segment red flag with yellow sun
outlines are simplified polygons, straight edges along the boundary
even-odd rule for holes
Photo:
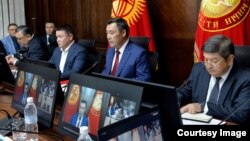
[[[198,19],[198,24],[196,33],[195,37],[194,58],[195,62],[198,62],[203,60],[202,46],[207,39],[212,36],[218,34],[223,34],[227,36],[232,40],[234,44],[239,45],[250,45],[250,13],[249,15],[250,7],[250,0],[202,0],[199,14]]]
[[[70,90],[69,97],[68,95],[67,99],[64,109],[64,114],[63,121],[70,123],[71,121],[71,119],[73,115],[74,114],[78,111],[79,103],[81,92],[81,86],[76,84],[71,84],[69,88]]]
[[[153,37],[151,26],[150,18],[149,17],[147,5],[146,0],[113,0],[112,5],[112,11],[111,18],[118,17],[125,19],[128,23],[130,28],[130,32],[129,36],[143,36],[150,37],[149,48],[150,51],[154,51],[156,50],[155,43]]]

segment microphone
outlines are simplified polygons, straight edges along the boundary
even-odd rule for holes
[[[83,74],[85,74],[88,73],[92,68],[93,70],[94,66],[95,68],[98,63],[98,61],[95,61],[92,66],[91,66],[82,73]]]
[[[18,49],[19,59],[22,61],[24,61],[25,58],[23,54],[27,52],[28,50],[28,48],[24,47],[22,47],[19,51]]]
[[[181,86],[176,89],[181,89],[187,86],[190,86],[191,82],[192,84],[192,79],[191,81],[189,78],[185,80]]]
[[[247,100],[240,106],[234,111],[225,118],[220,122],[219,121],[218,125],[223,125],[221,124],[225,122],[237,112],[245,106],[250,100],[249,98],[248,100]]]

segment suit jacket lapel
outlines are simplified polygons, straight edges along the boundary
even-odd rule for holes
[[[109,56],[107,53],[107,59],[106,63],[108,70],[108,74],[111,74],[113,60],[115,52],[115,48],[110,48],[109,51],[110,49],[109,54]]]
[[[209,85],[211,75],[210,77],[210,74],[206,71],[205,66],[202,73],[205,75],[201,75],[201,79],[199,79],[203,82],[198,82],[204,85],[202,86],[204,87],[200,87],[198,91],[202,93],[199,94],[199,99],[203,101],[206,101],[207,93]]]
[[[237,74],[236,69],[237,71],[236,67],[237,68],[236,64],[234,64],[233,68],[232,68],[230,73],[229,74],[222,87],[220,91],[219,99],[218,103],[223,103],[223,102],[228,94],[231,86],[234,84],[235,80],[235,74]]]
[[[128,59],[131,54],[131,46],[129,42],[125,49],[123,53],[122,57],[119,63],[118,69],[116,73],[116,76],[120,76],[118,75],[120,74]]]
[[[67,61],[71,59],[69,58],[71,58],[74,51],[74,42],[69,49],[68,53],[64,67],[64,72],[66,70],[68,69],[66,69],[69,61]]]
[[[60,70],[60,62],[62,53],[59,48],[58,53],[58,55],[56,55],[56,58],[59,57],[57,58],[59,59],[55,59],[57,65],[55,66],[59,67],[56,69]]]

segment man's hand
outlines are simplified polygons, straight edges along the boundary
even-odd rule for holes
[[[16,58],[12,57],[8,59],[7,62],[9,65],[15,65],[15,62],[18,60]]]
[[[188,104],[182,107],[180,110],[181,113],[185,113],[185,112],[193,114],[201,112],[201,104],[199,103],[191,103],[189,104]]]
[[[13,55],[7,55],[5,58],[8,63],[9,58],[10,59],[13,58]]]

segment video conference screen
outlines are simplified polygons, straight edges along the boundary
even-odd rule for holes
[[[143,89],[142,87],[135,86],[123,83],[117,82],[112,81],[90,76],[79,74],[73,74],[70,78],[69,85],[66,97],[64,103],[62,115],[59,124],[59,131],[65,134],[70,136],[75,139],[79,136],[79,127],[84,126],[89,126],[89,133],[93,138],[97,138],[97,132],[100,128],[113,123],[114,122],[127,118],[134,115],[138,113]]]
[[[163,141],[163,135],[161,126],[162,126],[161,122],[160,113],[158,107],[154,108],[149,110],[151,111],[144,112],[117,122],[108,126],[101,128],[98,132],[98,140],[101,141]]]
[[[170,139],[171,135],[175,134],[175,133],[172,127],[181,126],[182,124],[181,116],[179,106],[177,99],[176,89],[174,86],[168,85],[159,84],[135,80],[117,77],[103,75],[99,73],[92,73],[92,75],[101,78],[105,79],[124,83],[138,86],[143,87],[143,93],[142,97],[141,102],[140,112],[144,112],[143,111],[151,108],[157,106],[159,106],[160,111],[162,112],[161,115],[162,121],[163,127],[162,125],[162,130],[164,137],[166,140]]]
[[[56,103],[56,99],[57,91],[61,87],[58,87],[59,77],[59,71],[45,67],[34,65],[33,64],[21,63],[18,68],[18,71],[16,81],[16,86],[12,101],[12,105],[11,103],[12,108],[16,109],[19,113],[23,114],[24,108],[26,104],[27,97],[33,97],[34,101],[35,104],[37,108],[38,118],[38,122],[43,125],[47,127],[51,127],[53,125],[53,121]]]

